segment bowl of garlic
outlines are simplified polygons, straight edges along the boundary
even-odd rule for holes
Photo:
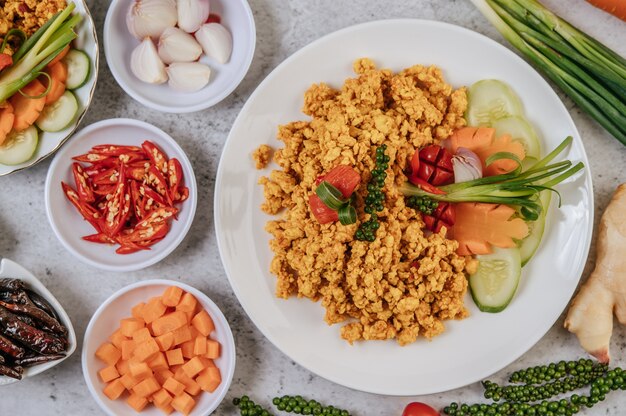
[[[111,4],[106,17],[104,29],[104,49],[108,66],[121,88],[133,98],[145,106],[167,113],[185,113],[199,111],[213,106],[228,96],[242,81],[251,64],[255,49],[256,33],[253,15],[246,0],[114,0]]]

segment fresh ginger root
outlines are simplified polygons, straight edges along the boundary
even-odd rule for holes
[[[598,234],[596,267],[573,301],[568,312],[564,325],[570,332],[576,334],[582,347],[593,356],[603,363],[608,363],[610,359],[609,350],[610,339],[612,332],[614,311],[619,323],[626,324],[626,183],[619,185],[601,219]]]

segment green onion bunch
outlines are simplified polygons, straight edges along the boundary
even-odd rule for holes
[[[432,215],[437,208],[439,204],[439,202],[427,196],[411,196],[407,198],[405,202],[407,206],[417,210],[427,215]]]
[[[626,145],[626,60],[600,42],[581,31],[547,9],[536,0],[471,0],[475,5],[509,42],[519,50],[566,93],[575,102],[619,141]]]
[[[233,398],[233,404],[239,408],[241,416],[272,416],[274,415],[254,402],[247,396],[245,395],[240,398]]]
[[[300,396],[290,396],[286,395],[281,397],[276,397],[273,399],[273,403],[279,411],[304,415],[342,416],[350,416],[350,413],[346,410],[337,408],[333,406],[325,406],[314,400],[307,400]]]
[[[525,221],[535,221],[543,209],[539,200],[539,192],[546,190],[557,192],[552,188],[584,168],[584,164],[580,162],[574,165],[571,161],[567,160],[551,163],[573,140],[570,135],[548,155],[525,170],[522,169],[521,161],[513,154],[506,152],[499,152],[486,159],[487,166],[499,159],[510,159],[516,161],[518,166],[514,171],[504,174],[485,177],[463,182],[442,186],[437,189],[444,192],[436,195],[409,183],[404,184],[401,191],[407,197],[416,196],[421,197],[425,196],[434,200],[454,203],[461,202],[477,202],[499,204],[504,204],[517,207],[520,215]]]
[[[371,173],[371,178],[367,186],[368,195],[365,198],[365,204],[364,211],[370,215],[370,219],[362,223],[356,232],[355,236],[357,240],[373,242],[376,238],[376,232],[380,226],[377,213],[384,209],[384,204],[385,196],[382,190],[387,175],[386,172],[390,158],[385,153],[387,146],[383,145],[376,149],[376,162],[375,167]]]
[[[585,408],[591,408],[605,399],[609,391],[626,390],[626,372],[620,368],[609,369],[605,364],[593,364],[590,360],[582,359],[575,361],[553,363],[546,366],[534,367],[516,372],[511,375],[510,381],[525,384],[510,386],[500,386],[489,381],[482,382],[485,389],[485,398],[494,400],[490,403],[465,404],[453,403],[443,409],[444,415],[455,416],[552,416],[562,415],[571,416],[576,414]],[[588,394],[573,394],[566,398],[556,399],[556,396],[579,389],[585,386],[589,386]]]

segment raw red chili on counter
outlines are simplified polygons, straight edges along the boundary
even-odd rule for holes
[[[117,254],[128,254],[143,250],[147,250],[166,236],[170,229],[169,220],[175,218],[178,211],[174,204],[183,202],[188,198],[189,190],[184,185],[184,178],[181,164],[176,158],[170,159],[152,142],[146,140],[141,147],[118,145],[99,145],[92,148],[88,153],[74,157],[72,169],[76,190],[66,183],[62,183],[62,189],[68,199],[85,219],[94,227],[97,233],[82,237],[86,241],[103,244],[119,244]],[[89,167],[77,162],[90,163]]]

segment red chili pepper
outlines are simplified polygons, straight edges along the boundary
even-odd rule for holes
[[[91,153],[95,153],[110,156],[118,156],[124,153],[135,152],[141,152],[142,148],[135,146],[117,145],[106,144],[100,145],[95,146],[91,149]]]
[[[157,208],[166,207],[172,206],[162,196],[153,189],[147,185],[143,185],[139,187],[139,191],[143,198],[143,209],[145,213],[147,213]]]
[[[134,211],[134,215],[138,220],[142,219],[145,215],[145,211],[143,208],[143,198],[140,192],[140,184],[136,181],[129,181],[130,183],[129,190],[131,198],[131,203]]]
[[[415,151],[410,164],[411,170],[408,176],[410,181],[415,184],[416,179],[420,179],[433,185],[438,186],[448,184],[454,182],[454,177],[452,159],[452,155],[443,147],[436,145],[431,145]]]
[[[131,244],[135,244],[141,247],[148,247],[153,244],[152,241],[162,239],[169,232],[169,225],[164,221],[151,223],[149,226],[137,226],[132,233],[119,237],[119,240],[122,246],[127,246]]]
[[[135,162],[141,161],[145,161],[147,160],[146,155],[142,152],[127,152],[121,154],[117,156],[117,159],[122,163],[128,165]]]
[[[114,185],[118,183],[119,177],[119,168],[115,167],[112,167],[99,173],[93,176],[92,180],[94,185],[98,186],[105,185]]]
[[[168,159],[161,149],[159,148],[153,143],[149,141],[145,141],[142,145],[142,147],[148,157],[161,173],[163,174],[167,173],[167,165]]]
[[[429,193],[434,194],[444,195],[447,193],[446,192],[442,190],[420,178],[414,178],[412,182],[415,185],[419,187],[423,190]]]
[[[98,234],[94,234],[82,237],[82,239],[91,242],[102,244],[108,244],[112,245],[117,243],[117,241],[115,240],[103,233],[96,233]]]
[[[90,163],[95,163],[103,161],[109,158],[109,156],[92,152],[90,152],[85,154],[73,157],[72,159],[76,161]]]
[[[87,203],[80,200],[77,192],[69,185],[63,182],[62,183],[62,187],[63,191],[68,199],[77,209],[84,219],[88,221],[96,230],[100,231],[102,217],[98,210],[93,207]]]
[[[427,229],[435,233],[439,232],[444,225],[449,230],[451,230],[456,220],[454,205],[446,202],[439,202],[439,203],[432,216],[422,214],[423,220]]]
[[[82,167],[79,163],[75,162],[72,165],[72,171],[74,178],[78,195],[81,200],[88,203],[94,202],[95,200],[94,192],[89,183],[89,178],[87,174],[83,171]]]
[[[167,183],[163,175],[158,169],[155,165],[151,165],[148,171],[146,182],[150,185],[161,195],[168,201],[168,205],[173,205],[171,201],[168,189]]]
[[[168,181],[170,200],[173,201],[178,201],[180,198],[179,189],[182,183],[182,167],[179,161],[175,158],[168,160],[167,167]]]
[[[106,203],[103,218],[102,232],[113,238],[117,235],[125,224],[130,214],[131,203],[123,168],[120,171],[116,188],[112,196]]]
[[[115,183],[112,185],[100,185],[94,186],[93,190],[94,194],[98,195],[99,196],[106,196],[113,193],[116,187]]]
[[[182,187],[180,190],[179,195],[179,199],[175,202],[183,202],[188,199],[189,195],[189,189],[186,187]]]
[[[141,182],[145,179],[148,170],[150,166],[150,163],[146,161],[136,161],[129,164],[125,166],[125,174],[127,178],[131,178],[137,181]]]

